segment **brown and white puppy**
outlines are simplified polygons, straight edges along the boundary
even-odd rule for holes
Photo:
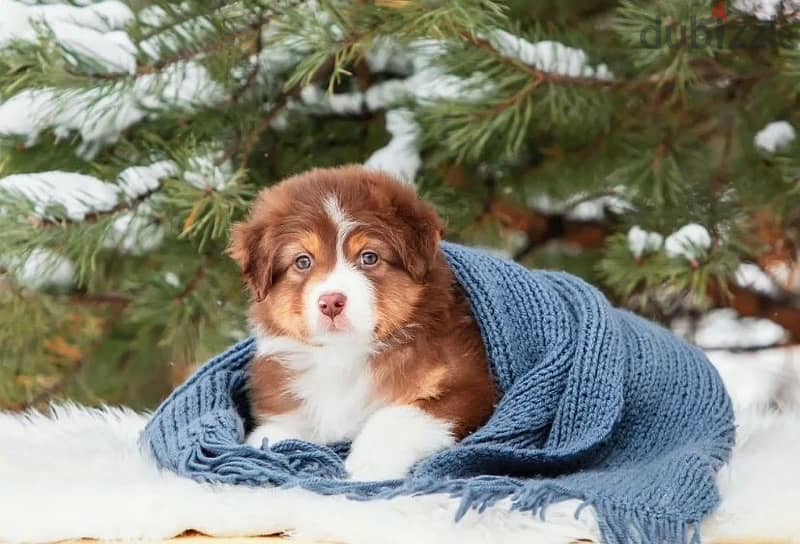
[[[270,443],[292,438],[322,443],[353,440],[351,452],[345,464],[353,480],[401,479],[418,460],[449,446],[487,421],[497,397],[478,328],[439,247],[444,225],[432,206],[418,198],[413,188],[387,176],[355,166],[319,169],[287,179],[259,194],[248,221],[234,226],[231,254],[239,263],[254,297],[249,318],[257,340],[257,357],[250,370],[249,399],[258,425],[246,440],[258,448],[266,437]]]

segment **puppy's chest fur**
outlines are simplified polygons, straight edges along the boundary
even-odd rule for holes
[[[327,443],[352,440],[372,413],[388,403],[380,394],[370,364],[370,352],[366,348],[341,344],[321,346],[304,346],[291,352],[261,358],[255,361],[251,374],[251,399],[260,421],[276,421],[299,432],[304,439],[319,443]],[[273,339],[261,339],[260,344],[269,346]]]

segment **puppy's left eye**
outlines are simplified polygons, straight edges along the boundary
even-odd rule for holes
[[[361,264],[364,266],[373,266],[378,263],[379,257],[377,253],[373,251],[365,251],[361,253],[360,258]]]
[[[295,265],[298,270],[304,271],[310,269],[313,263],[313,262],[310,256],[306,254],[300,254],[295,260]]]

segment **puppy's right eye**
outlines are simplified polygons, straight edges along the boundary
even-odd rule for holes
[[[307,270],[311,268],[313,262],[310,256],[306,254],[302,254],[295,259],[295,265],[298,270]]]

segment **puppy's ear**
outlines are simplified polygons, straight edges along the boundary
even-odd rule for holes
[[[425,280],[436,258],[441,241],[445,233],[445,224],[432,205],[424,201],[416,199],[410,205],[397,207],[396,216],[402,221],[404,225],[400,233],[400,238],[395,241],[394,245],[404,266],[414,281],[421,282]]]
[[[243,275],[257,302],[263,301],[266,297],[268,291],[272,284],[273,272],[274,251],[267,249],[265,242],[267,237],[267,227],[263,224],[250,222],[235,224],[232,230],[231,243],[227,253],[239,263]]]

